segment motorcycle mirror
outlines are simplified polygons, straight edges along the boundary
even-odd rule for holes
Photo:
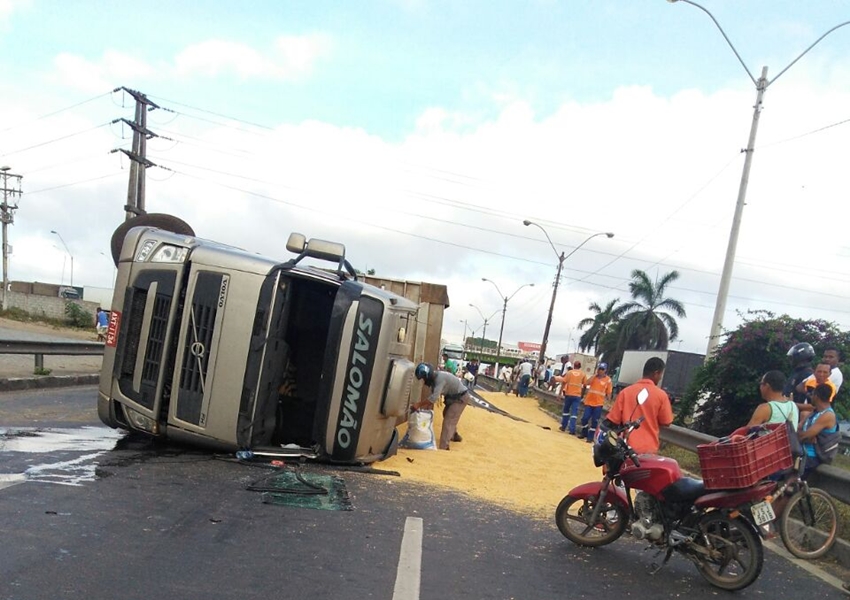
[[[637,401],[639,405],[643,405],[646,401],[648,398],[649,394],[648,389],[644,388],[638,393],[637,397]]]

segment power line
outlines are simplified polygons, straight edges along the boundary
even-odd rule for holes
[[[810,131],[805,133],[769,143],[762,146],[757,146],[756,149],[762,149],[791,142],[835,127],[849,123],[850,123],[850,118],[848,118]]]
[[[101,94],[79,102],[48,113],[43,114],[28,121],[12,125],[4,129],[0,130],[0,133],[5,133],[19,127],[27,126],[33,123],[56,115],[69,110],[73,109],[109,95],[113,92],[107,92],[102,94]]]
[[[0,157],[4,157],[9,156],[27,151],[60,141],[72,138],[76,136],[85,134],[100,128],[111,125],[112,121],[104,123],[86,129],[62,136],[36,144],[1,154]]]
[[[87,179],[65,184],[58,185],[46,188],[44,188],[28,192],[28,195],[31,195],[70,187],[104,179],[121,174],[121,171],[113,173],[107,174]]]

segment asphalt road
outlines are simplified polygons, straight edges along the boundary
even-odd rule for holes
[[[263,504],[258,493],[244,489],[268,470],[196,450],[132,439],[100,425],[95,412],[94,387],[0,394],[0,526],[3,548],[0,552],[0,599],[117,598],[129,600],[155,597],[210,600],[215,598],[468,599],[633,598],[716,598],[725,594],[705,583],[690,563],[676,555],[660,573],[650,576],[647,568],[656,557],[630,538],[597,550],[580,549],[561,536],[553,523],[542,523],[458,494],[434,490],[394,477],[304,465],[305,471],[333,472],[343,478],[353,506],[353,511],[323,511]],[[812,598],[845,597],[839,590],[769,552],[761,578],[735,598],[791,597]],[[413,588],[395,585],[401,560],[403,575],[415,561],[407,552],[412,544],[402,542],[411,517],[421,519],[421,578]]]

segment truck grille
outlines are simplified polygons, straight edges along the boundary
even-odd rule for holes
[[[130,288],[125,303],[122,325],[125,329],[119,337],[121,358],[118,364],[118,379],[122,392],[140,405],[153,410],[155,402],[156,388],[161,375],[162,364],[166,341],[166,328],[173,295],[174,274],[161,274],[159,278],[141,277],[134,287]],[[150,292],[149,287],[155,280],[159,284],[154,299],[146,346],[140,350],[139,346],[143,337],[144,315]],[[138,393],[132,388],[137,358],[140,351],[145,352]]]
[[[186,332],[178,390],[177,418],[185,422],[201,425],[201,412],[204,396],[204,390],[212,344],[216,318],[224,276],[220,274],[201,272],[198,276],[191,304],[191,312],[183,318]]]
[[[170,306],[170,298],[158,294],[155,299],[144,363],[142,374],[142,384],[155,387],[159,377],[166,338],[166,329],[168,321],[168,313]]]

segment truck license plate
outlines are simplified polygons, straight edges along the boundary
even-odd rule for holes
[[[107,330],[105,344],[111,347],[117,347],[117,339],[120,326],[121,314],[119,311],[114,310],[109,313],[108,329]]]
[[[759,526],[772,521],[775,519],[775,514],[771,504],[769,502],[763,501],[752,506],[751,510],[755,523]]]

